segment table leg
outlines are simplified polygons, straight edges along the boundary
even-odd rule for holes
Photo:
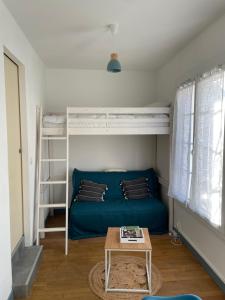
[[[150,283],[149,287],[149,291],[151,294],[152,290],[152,252],[150,249],[149,254],[149,285]]]
[[[110,276],[111,262],[111,250],[108,250],[108,262],[107,277],[107,288],[109,288],[109,280]]]
[[[151,269],[151,251],[145,251],[146,260],[146,264],[147,280],[148,291],[151,295],[152,288],[152,284]]]
[[[109,288],[108,286],[109,282],[110,271],[111,265],[111,250],[107,250],[109,249],[105,250],[105,292],[106,290],[106,293]]]
[[[105,291],[107,291],[107,281],[108,267],[108,252],[109,251],[105,250]]]

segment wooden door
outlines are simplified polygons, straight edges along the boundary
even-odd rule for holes
[[[8,159],[10,199],[10,219],[11,241],[11,251],[13,251],[21,238],[23,234],[23,205],[22,182],[22,165],[21,142],[20,108],[19,87],[19,80],[18,65],[16,64],[10,59],[5,55],[4,59],[5,73],[6,102],[7,122],[8,151]]]

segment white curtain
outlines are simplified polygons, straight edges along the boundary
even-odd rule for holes
[[[224,106],[225,102],[224,95],[224,70],[214,70],[212,73],[206,74],[197,82],[196,87],[195,115],[194,136],[193,166],[190,192],[189,207],[200,215],[214,225],[221,226],[222,194],[223,164],[224,125]]]
[[[189,197],[190,186],[191,164],[191,155],[193,144],[193,128],[194,98],[195,86],[194,81],[178,89],[174,106],[173,125],[172,145],[170,163],[170,175],[169,196],[174,198],[186,204]]]

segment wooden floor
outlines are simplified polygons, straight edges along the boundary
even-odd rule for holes
[[[88,275],[90,270],[96,263],[104,258],[104,244],[105,238],[100,238],[88,239],[77,241],[69,241],[69,255],[64,257],[64,235],[61,233],[48,233],[47,238],[42,241],[44,248],[43,257],[40,268],[33,286],[31,295],[27,300],[95,300],[99,299],[90,291],[88,283]],[[163,280],[163,285],[158,295],[173,295],[185,293],[194,293],[206,300],[225,300],[225,295],[213,281],[185,246],[173,246],[170,242],[170,238],[167,234],[162,236],[152,236],[151,238],[153,249],[153,263],[157,266],[161,273]],[[57,217],[49,221],[54,223],[62,220],[58,215]]]

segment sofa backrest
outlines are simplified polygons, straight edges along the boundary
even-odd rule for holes
[[[105,195],[105,200],[114,199],[120,199],[124,197],[122,191],[120,183],[123,179],[128,180],[135,179],[140,177],[144,177],[148,178],[149,185],[150,189],[150,192],[153,197],[159,197],[159,185],[157,176],[154,170],[151,167],[150,169],[137,171],[114,172],[98,171],[81,171],[77,169],[74,169],[72,177],[73,191],[73,199],[78,192],[80,184],[83,179],[94,181],[94,182],[107,184],[108,189]]]

